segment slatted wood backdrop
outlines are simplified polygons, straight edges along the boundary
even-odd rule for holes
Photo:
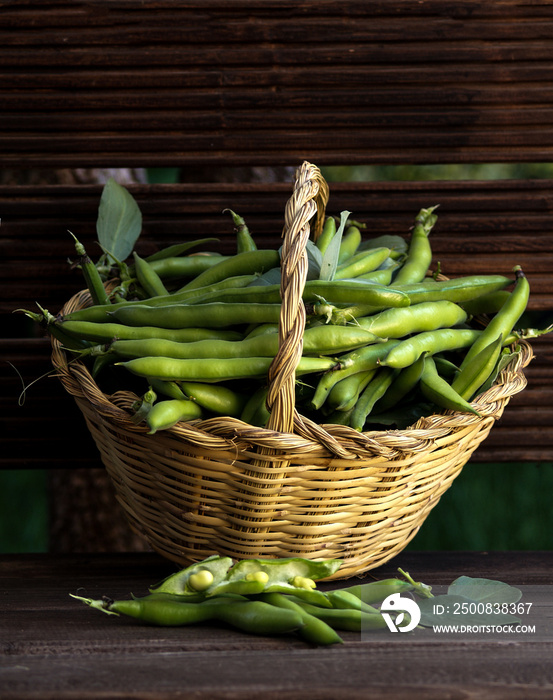
[[[30,168],[52,174],[60,168],[184,167],[188,183],[130,187],[144,214],[144,232],[138,249],[143,254],[189,236],[218,235],[222,252],[231,246],[232,228],[222,209],[231,207],[245,216],[257,238],[271,244],[278,242],[291,183],[218,183],[220,173],[239,166],[297,167],[305,158],[321,166],[362,164],[548,162],[553,159],[553,6],[550,1],[410,0],[143,0],[102,0],[42,2],[0,2],[0,171],[23,181]],[[39,302],[55,312],[81,284],[80,276],[66,264],[73,251],[67,228],[92,247],[100,187],[91,185],[12,185],[0,184],[0,309],[4,331],[0,346],[2,448],[0,466],[6,468],[51,466],[99,466],[99,460],[82,420],[54,378],[42,379],[29,389],[23,407],[17,405],[21,384],[11,362],[28,382],[50,369],[47,342],[15,309]],[[516,263],[522,264],[532,284],[531,309],[545,313],[553,309],[553,181],[331,183],[330,213],[349,209],[375,233],[407,233],[419,208],[440,203],[440,219],[432,238],[435,255],[448,275],[487,272],[508,273]],[[515,399],[498,426],[475,454],[474,461],[553,460],[553,342],[547,336],[535,342],[536,359],[528,370],[529,388]]]

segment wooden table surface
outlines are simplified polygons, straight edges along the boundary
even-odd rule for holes
[[[145,626],[127,618],[106,616],[68,597],[71,592],[91,597],[145,595],[149,586],[175,570],[175,566],[155,554],[39,555],[5,555],[0,558],[0,699],[131,698],[260,699],[409,698],[553,698],[553,552],[479,553],[445,552],[408,552],[364,576],[364,580],[394,576],[399,566],[439,592],[460,575],[497,579],[521,588],[524,601],[532,603],[530,614],[523,621],[526,627],[535,626],[535,633],[472,633],[440,634],[427,627],[403,634],[389,632],[341,633],[345,644],[317,649],[292,636],[264,638],[210,625],[171,629]],[[320,584],[321,588],[356,584],[360,579]]]

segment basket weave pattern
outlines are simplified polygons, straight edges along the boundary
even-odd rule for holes
[[[131,526],[161,555],[183,566],[217,553],[235,558],[300,556],[310,558],[340,558],[345,561],[335,577],[348,577],[379,566],[400,552],[416,534],[422,523],[502,414],[511,397],[526,387],[523,370],[533,357],[531,345],[521,340],[519,351],[491,388],[472,402],[481,416],[449,411],[421,418],[409,429],[360,433],[341,425],[319,425],[298,414],[294,406],[295,371],[301,355],[305,313],[301,297],[307,271],[305,246],[310,233],[310,221],[316,216],[316,231],[321,224],[329,191],[317,168],[305,162],[299,172],[285,214],[281,295],[280,348],[269,373],[271,419],[266,428],[253,427],[235,418],[220,417],[183,423],[149,436],[147,426],[133,424],[131,407],[138,397],[126,390],[105,396],[81,361],[68,358],[58,342],[52,339],[52,360],[58,376],[81,410]],[[63,307],[63,314],[90,304],[88,292],[79,292]]]

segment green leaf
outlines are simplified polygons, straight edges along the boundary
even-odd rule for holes
[[[319,279],[321,268],[323,261],[323,256],[321,252],[314,242],[308,239],[306,246],[306,252],[308,260],[308,267],[307,280],[315,280]]]
[[[130,256],[142,229],[142,216],[139,208],[132,195],[111,177],[106,183],[103,189],[100,201],[96,226],[98,240],[102,249],[106,251],[116,260],[123,261]]]
[[[308,268],[307,279],[318,279],[322,260],[322,256],[321,252],[312,241],[307,240],[306,251],[308,259]],[[269,270],[255,279],[247,286],[262,286],[267,285],[280,284],[281,280],[281,268],[277,267]]]
[[[448,589],[448,594],[453,595],[460,595],[477,602],[508,603],[515,603],[519,601],[522,596],[522,592],[517,588],[499,581],[482,578],[473,578],[465,576],[461,576],[452,583]]]
[[[258,277],[249,284],[248,283],[248,287],[257,286],[264,286],[269,285],[280,284],[281,280],[281,267],[276,267],[270,269],[262,275]]]
[[[319,279],[330,281],[333,279],[338,263],[341,242],[343,233],[345,229],[350,213],[349,211],[343,211],[340,216],[340,226],[331,240],[326,249],[321,262]]]

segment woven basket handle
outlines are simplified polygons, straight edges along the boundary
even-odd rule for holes
[[[270,383],[266,402],[271,414],[266,428],[287,434],[293,432],[295,408],[295,372],[302,355],[306,314],[302,296],[308,269],[308,259],[306,249],[311,230],[310,221],[316,216],[313,237],[315,241],[322,229],[329,193],[328,186],[319,169],[306,161],[297,171],[292,195],[286,204],[281,259],[281,286],[280,291],[282,303],[279,325],[279,349],[270,367],[268,377]]]

